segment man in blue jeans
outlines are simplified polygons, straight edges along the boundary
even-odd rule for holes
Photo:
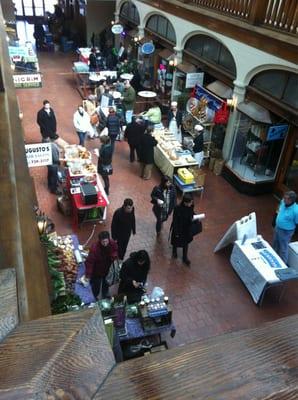
[[[296,202],[297,196],[294,191],[289,191],[285,193],[285,194],[280,204],[279,209],[276,220],[275,230],[273,242],[273,248],[283,261],[287,264],[288,258],[288,245],[293,235],[298,224],[298,205]]]

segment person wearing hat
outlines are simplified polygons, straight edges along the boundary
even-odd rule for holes
[[[284,194],[283,199],[280,204],[278,212],[276,217],[275,228],[273,243],[273,248],[283,261],[287,264],[288,258],[288,245],[293,235],[298,224],[298,204],[296,203],[297,197],[296,193],[293,191],[289,191]]]
[[[146,250],[139,250],[139,251],[131,253],[128,259],[124,261],[121,268],[120,275],[120,282],[118,292],[118,294],[122,294],[127,296],[127,302],[131,304],[131,303],[135,303],[140,301],[142,296],[144,293],[144,288],[150,268],[150,259],[148,254]]]
[[[91,246],[88,256],[85,262],[85,267],[86,269],[85,274],[86,278],[90,280],[92,291],[96,300],[101,294],[101,298],[107,298],[109,291],[109,287],[105,279],[109,271],[110,266],[114,260],[118,259],[118,248],[117,244],[114,240],[110,239],[110,235],[108,231],[101,231],[98,236],[98,241]]]
[[[201,167],[203,160],[204,156],[203,145],[204,147],[204,142],[203,133],[204,129],[202,125],[197,124],[194,128],[195,137],[194,140],[194,144],[193,148],[194,156],[198,164],[199,168]]]
[[[170,130],[178,141],[181,142],[181,133],[182,117],[182,113],[177,107],[178,103],[174,101],[172,102],[171,103],[171,108],[168,113],[167,117],[169,130]]]

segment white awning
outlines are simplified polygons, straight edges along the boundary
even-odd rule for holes
[[[224,99],[228,99],[232,98],[233,90],[233,89],[222,82],[218,80],[217,80],[206,86],[207,89],[211,91],[211,92]]]
[[[267,124],[272,124],[272,122],[269,111],[263,107],[253,102],[249,101],[245,102],[242,102],[237,105],[237,109],[245,114],[255,121]]]

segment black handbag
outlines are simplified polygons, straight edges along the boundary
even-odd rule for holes
[[[106,165],[101,164],[99,167],[98,172],[102,175],[112,175],[113,173],[113,169],[112,164]]]
[[[198,234],[202,232],[202,222],[199,220],[194,220],[196,221],[192,221],[191,228],[191,234],[192,236],[196,236]]]

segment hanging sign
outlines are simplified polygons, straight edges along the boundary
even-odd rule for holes
[[[147,42],[143,44],[141,48],[141,52],[146,55],[148,55],[154,53],[155,49],[155,47],[153,43],[151,42]]]
[[[33,88],[42,87],[41,76],[40,74],[22,74],[18,75],[13,75],[14,87],[17,88]]]
[[[193,97],[194,97],[200,101],[203,97],[207,102],[208,108],[209,108],[214,111],[218,111],[222,106],[223,101],[219,98],[214,95],[206,89],[201,86],[197,85],[196,85],[193,91]]]
[[[38,144],[31,144],[25,145],[26,156],[27,160],[28,167],[38,167],[43,166],[52,165],[52,148],[51,143],[40,143]]]
[[[203,85],[204,75],[203,71],[198,73],[187,73],[186,76],[186,81],[185,88],[193,88],[197,84],[201,86]]]
[[[124,29],[122,25],[120,24],[116,24],[114,25],[113,25],[111,29],[114,34],[117,35],[115,34],[120,34],[122,33]]]

